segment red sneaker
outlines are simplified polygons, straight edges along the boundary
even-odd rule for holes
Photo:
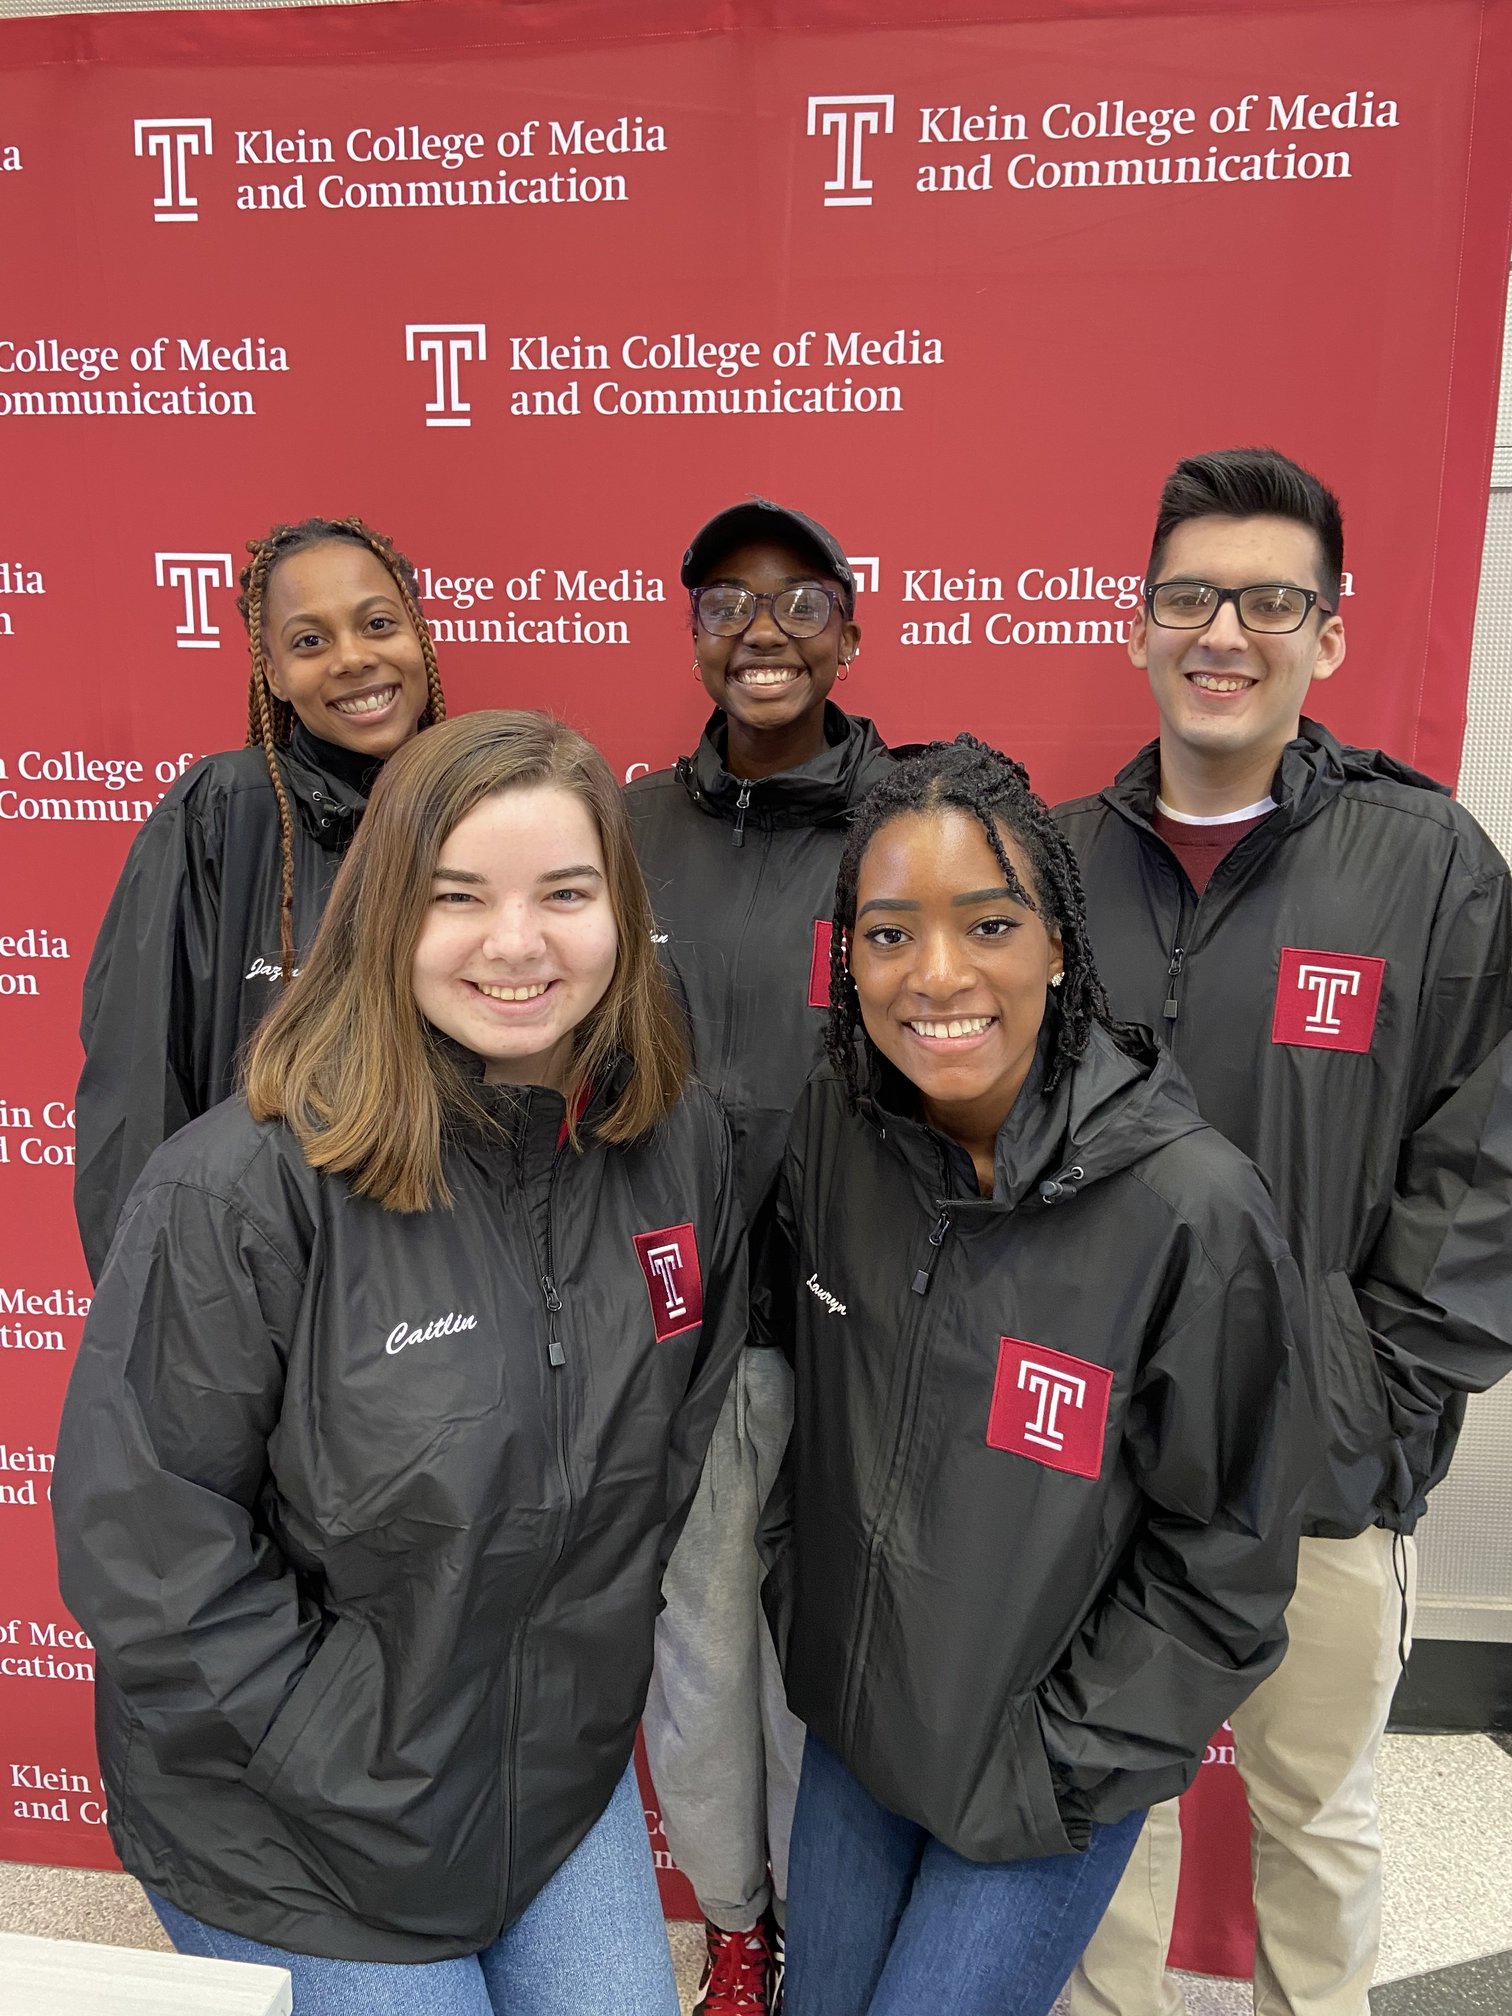
[[[691,2016],[770,2016],[771,1997],[780,1980],[771,1941],[770,1920],[765,1916],[747,1932],[727,1932],[706,1920],[707,1959]]]

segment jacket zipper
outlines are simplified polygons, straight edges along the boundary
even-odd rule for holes
[[[867,1549],[862,1600],[854,1631],[841,1728],[849,1737],[867,1656],[875,1598],[877,1560],[900,1495],[906,1445],[924,1372],[925,1353],[921,1332],[919,1346],[912,1352],[905,1374],[888,1467]],[[952,1219],[937,1200],[937,1214],[928,1234],[929,1253],[914,1274],[911,1285],[914,1293],[926,1296]],[[946,1171],[941,1168],[941,1189],[946,1187]]]
[[[565,1362],[565,1351],[558,1334],[557,1318],[563,1305],[550,1272],[542,1275],[540,1282],[548,1318],[548,1362],[554,1368],[561,1368]]]
[[[1178,990],[1185,959],[1185,949],[1178,944],[1172,948],[1167,971],[1167,993],[1162,1010],[1163,1020],[1174,1022],[1177,1018],[1179,1010]]]
[[[772,835],[770,829],[758,829],[758,837],[764,857],[752,873],[749,894],[737,937],[729,957],[728,970],[738,975],[744,958],[747,935],[760,899],[769,863]],[[725,1083],[743,1037],[738,1004],[732,1003],[730,1011],[723,1019],[717,1080],[712,1081],[717,1088]],[[742,796],[748,795],[751,785],[742,785]],[[737,835],[734,844],[744,846],[743,836]]]
[[[1180,1009],[1180,989],[1188,948],[1181,943],[1186,905],[1185,895],[1178,895],[1178,917],[1167,970],[1167,987],[1162,1009],[1162,1021],[1173,1024],[1178,1018]],[[1263,831],[1263,826],[1254,833],[1246,834],[1217,865],[1204,891],[1199,895],[1193,889],[1194,905],[1187,923],[1187,935],[1195,935],[1198,918],[1202,905],[1217,879],[1230,871],[1235,858]],[[1122,808],[1116,808],[1140,830],[1148,834],[1176,866],[1181,886],[1191,890],[1190,879],[1176,854],[1141,815],[1125,813]],[[1167,1031],[1167,1039],[1174,1051],[1173,1032]]]
[[[732,831],[732,846],[743,847],[745,816],[750,803],[753,787],[751,779],[741,782],[736,802],[736,816]]]
[[[942,1210],[928,1233],[928,1243],[930,1250],[922,1265],[915,1271],[912,1282],[912,1292],[921,1296],[927,1295],[932,1282],[933,1272],[942,1246],[951,1224],[949,1214]]]
[[[509,1720],[505,1740],[505,1758],[508,1792],[509,1845],[504,1865],[504,1895],[501,1901],[501,1915],[512,1895],[516,1830],[513,1816],[518,1810],[517,1741],[522,1683],[521,1644],[530,1619],[565,1550],[573,1509],[566,1431],[566,1392],[554,1379],[549,1382],[549,1401],[555,1412],[556,1455],[564,1506],[551,1552],[517,1620],[511,1638],[510,1654],[514,1669]],[[548,1176],[544,1269],[538,1277],[547,1317],[549,1366],[559,1370],[565,1363],[565,1352],[558,1333],[557,1319],[563,1305],[552,1272],[551,1218],[555,1184],[561,1151],[558,1147]],[[522,1210],[532,1255],[539,1260],[525,1179],[524,1142],[528,1127],[528,1109],[519,1162]]]

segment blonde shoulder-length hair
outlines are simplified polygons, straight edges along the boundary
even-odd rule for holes
[[[332,893],[309,959],[253,1038],[245,1070],[245,1096],[256,1120],[284,1120],[313,1168],[347,1175],[354,1189],[394,1211],[413,1212],[451,1203],[442,1163],[443,1142],[458,1125],[498,1125],[466,1070],[459,1068],[416,1006],[411,969],[442,844],[463,817],[485,798],[517,788],[551,786],[574,794],[586,807],[598,831],[618,940],[615,970],[605,995],[576,1030],[565,1092],[574,1146],[582,1103],[620,1059],[629,1065],[620,1093],[596,1125],[598,1138],[617,1145],[641,1138],[672,1110],[690,1070],[686,1038],[652,942],[652,917],[621,793],[603,756],[582,734],[540,712],[491,710],[468,714],[427,729],[386,763]]]

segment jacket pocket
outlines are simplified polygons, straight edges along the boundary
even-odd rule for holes
[[[496,1934],[503,1892],[503,1687],[492,1669],[464,1669],[455,1655],[445,1671],[416,1672],[422,1656],[411,1647],[404,1661],[387,1660],[379,1629],[365,1618],[342,1617],[328,1632],[245,1770],[244,1787],[265,1801],[271,1836],[285,1833],[309,1880],[324,1890],[329,1909],[404,1933],[485,1943]]]
[[[243,1781],[249,1789],[265,1797],[271,1794],[306,1730],[348,1666],[363,1635],[364,1625],[351,1617],[340,1617],[326,1634],[247,1765]]]
[[[1023,1789],[1024,1809],[1030,1820],[1032,1845],[1025,1853],[1042,1857],[1076,1852],[1088,1845],[1090,1826],[1068,1825],[1068,1817],[1062,1811],[1040,1723],[1037,1702],[1031,1694],[1019,1699],[1015,1721],[1016,1757]]]
[[[1383,1461],[1392,1439],[1385,1389],[1372,1341],[1345,1271],[1337,1269],[1323,1278],[1318,1313],[1319,1372],[1330,1449],[1352,1461],[1372,1458]]]
[[[1024,1694],[1009,1699],[978,1763],[962,1772],[959,1751],[948,1738],[936,1756],[912,1756],[903,1776],[927,1785],[932,1765],[945,1774],[954,1796],[933,1818],[922,1813],[931,1830],[967,1859],[984,1862],[1006,1862],[1070,1854],[1076,1847],[1060,1810],[1034,1695]]]

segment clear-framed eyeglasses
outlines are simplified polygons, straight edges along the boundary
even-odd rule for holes
[[[709,635],[728,639],[744,634],[764,605],[779,629],[795,641],[815,637],[824,631],[840,598],[836,590],[808,582],[770,594],[760,594],[737,585],[713,583],[689,591],[696,623]]]
[[[1321,602],[1318,592],[1289,583],[1262,583],[1227,589],[1201,580],[1178,579],[1145,584],[1144,596],[1149,618],[1164,628],[1198,630],[1210,626],[1226,602],[1232,602],[1239,622],[1244,629],[1261,634],[1286,634],[1299,630],[1315,606],[1326,619],[1337,612]]]

